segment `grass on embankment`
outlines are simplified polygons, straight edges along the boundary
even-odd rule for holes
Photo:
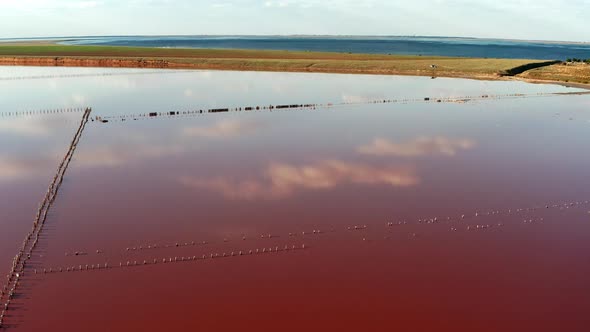
[[[41,45],[0,45],[0,57],[44,57],[108,59],[127,59],[164,60],[176,68],[243,70],[271,71],[319,72],[372,74],[392,74],[451,77],[493,78],[514,68],[533,63],[544,62],[538,60],[516,59],[493,59],[423,56],[355,54],[324,52],[305,52],[262,50],[202,49],[176,49],[129,47],[97,46]],[[430,68],[434,64],[436,69]]]
[[[516,76],[526,79],[548,81],[556,81],[570,83],[575,83],[590,84],[590,64],[580,63],[566,63],[562,64],[558,64],[531,70]]]

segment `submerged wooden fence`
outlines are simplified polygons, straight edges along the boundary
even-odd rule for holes
[[[69,108],[63,108],[41,109],[33,110],[11,111],[0,111],[0,118],[28,117],[47,115],[51,115],[71,113],[82,113],[86,111],[89,107],[73,107]]]
[[[25,272],[40,272],[27,267],[37,245],[47,219],[47,215],[57,196],[66,172],[86,125],[90,119],[92,108],[86,108],[76,132],[64,157],[59,165],[46,193],[40,204],[31,229],[23,241],[19,250],[13,260],[6,284],[0,291],[0,328],[4,327],[6,314],[11,307],[11,303],[21,284],[21,280]],[[462,103],[471,101],[482,100],[546,97],[572,95],[589,95],[590,91],[585,92],[573,92],[521,94],[487,95],[456,97],[431,97],[396,99],[388,99],[368,100],[360,102],[322,103],[307,103],[303,104],[295,103],[261,106],[251,106],[227,108],[218,108],[203,110],[194,110],[159,112],[151,112],[118,116],[99,116],[93,119],[103,123],[116,120],[161,118],[210,113],[242,112],[305,109],[325,108],[350,105],[404,103]],[[440,219],[436,217],[427,219],[419,219],[417,223],[437,223]],[[61,110],[41,110],[38,114],[48,114],[59,113]],[[569,203],[569,206],[588,205],[589,201]],[[490,225],[476,225],[476,230],[487,229]],[[61,112],[79,112],[81,109],[65,109]],[[559,204],[545,206],[544,208],[561,208]],[[464,220],[467,215],[461,215],[453,220]],[[143,264],[129,263],[130,266],[147,265],[147,260]],[[83,269],[80,264],[76,270],[88,270],[85,265]],[[390,221],[386,223],[388,227],[394,226],[394,222]],[[188,260],[197,260],[196,256],[190,256]],[[67,266],[66,272],[75,270]],[[456,231],[457,227],[453,226],[450,231]],[[124,267],[123,262],[119,262],[119,267]],[[472,230],[470,224],[465,230]],[[229,255],[220,257],[232,257],[237,255]],[[165,263],[164,258],[160,258],[161,263]],[[502,213],[514,213],[509,210]],[[156,259],[153,264],[157,264],[159,259]],[[108,261],[103,267],[108,268]],[[220,256],[209,256],[209,258],[215,258]],[[516,208],[516,212],[523,211]],[[479,217],[477,211],[474,216]],[[273,252],[283,251],[277,249]],[[263,249],[263,254],[268,249]],[[179,261],[185,261],[184,257]],[[51,267],[50,272],[55,271]],[[172,261],[170,256],[168,262]],[[97,264],[99,270],[101,265]],[[356,228],[348,230],[358,230]],[[303,244],[300,248],[304,248]]]
[[[162,112],[153,112],[135,113],[119,115],[98,115],[91,120],[103,123],[132,120],[139,120],[178,117],[195,116],[207,114],[212,114],[238,112],[277,111],[302,110],[313,110],[319,108],[330,108],[346,106],[377,104],[399,104],[422,103],[465,103],[474,101],[497,100],[529,98],[551,97],[573,95],[590,95],[590,91],[581,91],[579,92],[546,92],[526,94],[501,94],[493,95],[489,94],[462,96],[432,97],[433,96],[421,97],[386,99],[374,99],[356,102],[336,102],[314,103],[304,103],[272,104],[253,106],[226,107],[206,109],[171,110]]]
[[[67,170],[83,132],[91,114],[91,108],[85,109],[80,123],[67,151],[58,167],[56,172],[43,199],[40,204],[34,219],[32,227],[24,239],[20,248],[13,260],[9,274],[7,276],[7,283],[0,292],[0,302],[2,306],[0,313],[0,328],[3,326],[6,313],[10,308],[13,299],[20,285],[20,281],[27,269],[27,263],[31,259],[38,242],[46,221],[48,213],[56,198]]]
[[[502,94],[494,95],[486,94],[480,95],[436,97],[432,96],[417,98],[374,99],[355,102],[339,102],[305,103],[272,104],[253,106],[223,107],[207,109],[196,109],[174,110],[159,112],[152,112],[136,113],[120,115],[98,115],[90,120],[103,123],[119,121],[177,117],[186,116],[196,116],[206,114],[211,114],[237,112],[280,111],[299,110],[306,109],[311,110],[319,108],[332,108],[346,106],[377,104],[400,104],[423,103],[465,103],[474,101],[531,98],[549,97],[573,95],[590,95],[590,91],[579,91],[577,92],[557,92],[522,94]],[[74,107],[70,108],[58,108],[29,110],[4,112],[0,110],[0,118],[19,117],[28,117],[69,113],[80,113],[85,111],[88,107]]]
[[[204,253],[188,253],[186,249],[199,247],[209,242],[188,242],[165,245],[148,244],[144,246],[130,247],[120,251],[124,257],[102,257],[102,250],[97,250],[97,257],[89,257],[88,261],[84,263],[79,262],[63,266],[56,266],[33,270],[33,274],[44,275],[69,274],[78,272],[105,271],[175,263],[200,262],[211,261],[222,259],[295,252],[305,249],[313,249],[322,241],[329,240],[323,236],[329,235],[332,240],[336,236],[347,235],[362,242],[373,241],[377,239],[388,240],[394,229],[396,234],[405,236],[409,239],[417,239],[421,234],[414,228],[408,228],[416,225],[431,226],[437,225],[450,232],[458,232],[475,233],[482,232],[505,231],[507,226],[542,224],[546,221],[543,217],[539,217],[539,213],[546,211],[565,211],[576,208],[586,210],[590,204],[589,200],[583,201],[558,202],[521,208],[517,207],[492,210],[475,210],[464,211],[451,216],[432,216],[413,219],[388,219],[379,224],[368,224],[346,225],[336,228],[292,231],[288,233],[266,234],[245,238],[243,234],[237,240],[238,246],[231,246]],[[126,254],[147,249],[158,252],[153,257],[125,257]],[[183,255],[165,254],[160,251],[168,248],[172,250],[183,249]],[[243,249],[244,243],[248,243],[249,249]],[[256,244],[244,241],[254,239]],[[227,238],[223,238],[223,243],[230,242]],[[288,239],[290,243],[286,244],[284,239]],[[512,218],[507,220],[497,218]],[[530,215],[535,213],[536,217]]]

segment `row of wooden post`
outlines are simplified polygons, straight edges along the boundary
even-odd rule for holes
[[[87,108],[84,112],[81,122],[76,132],[64,157],[61,162],[37,211],[32,228],[28,233],[23,242],[17,254],[13,260],[12,266],[7,278],[6,293],[4,289],[0,295],[0,300],[3,305],[2,319],[0,321],[0,327],[3,325],[4,313],[9,310],[10,304],[20,284],[20,279],[25,273],[28,261],[32,258],[32,254],[36,247],[47,218],[48,211],[53,204],[56,198],[63,180],[65,173],[73,156],[78,143],[79,143],[82,133],[90,116],[91,109]]]

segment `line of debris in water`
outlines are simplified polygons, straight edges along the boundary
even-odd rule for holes
[[[125,121],[129,119],[135,120],[161,118],[166,118],[207,114],[249,111],[276,111],[327,108],[351,105],[383,104],[392,103],[398,103],[400,104],[433,102],[444,103],[465,103],[470,101],[483,100],[508,99],[576,95],[589,95],[590,91],[583,91],[581,92],[565,92],[525,94],[485,95],[478,96],[448,97],[431,98],[431,97],[407,99],[377,99],[358,102],[322,103],[292,104],[285,104],[262,106],[253,106],[222,108],[158,112],[150,112],[134,114],[97,116],[91,120],[105,123],[111,121]],[[0,112],[0,118],[7,117],[30,117],[40,115],[45,115],[82,112],[89,107],[76,107],[72,108],[58,108],[29,110],[5,112]]]
[[[385,222],[379,225],[371,224],[362,224],[343,226],[339,231],[333,227],[302,230],[283,234],[277,233],[272,234],[267,233],[247,238],[244,234],[240,235],[241,240],[237,241],[242,246],[243,241],[250,239],[269,240],[286,238],[290,241],[304,241],[316,243],[312,240],[320,239],[324,236],[332,233],[351,234],[363,242],[370,242],[374,240],[373,235],[367,231],[376,230],[384,240],[388,240],[392,234],[407,235],[407,239],[416,239],[422,234],[415,230],[398,230],[398,227],[406,227],[412,225],[446,225],[447,231],[456,233],[465,232],[487,232],[504,229],[508,226],[541,224],[546,220],[542,217],[533,217],[526,215],[531,212],[554,210],[564,211],[589,205],[590,201],[581,201],[563,202],[525,208],[520,208],[497,210],[490,210],[486,212],[477,211],[448,217],[440,216],[421,218],[411,221],[401,219]],[[48,267],[34,270],[34,274],[45,274],[80,271],[99,270],[121,267],[129,267],[155,264],[196,260],[204,260],[208,258],[220,258],[274,252],[286,251],[299,248],[297,246],[283,245],[278,246],[269,244],[265,245],[258,244],[254,246],[263,248],[246,251],[246,250],[227,249],[224,253],[216,253],[194,256],[168,256],[168,258],[132,259],[120,257],[118,266],[111,263],[108,258],[101,258],[97,255],[91,259],[95,261],[100,259],[106,261],[104,265],[98,264],[75,263],[66,267]],[[199,242],[178,242],[173,245],[150,245],[135,247],[128,247],[123,253],[129,253],[146,249],[180,248],[193,247],[210,243],[205,241]],[[499,216],[510,216],[515,218],[514,223],[485,221],[486,216],[495,218]],[[223,243],[231,242],[228,238],[224,238]],[[102,254],[104,250],[96,250],[97,254]],[[81,255],[86,256],[84,252],[80,251]],[[110,261],[117,260],[111,257]]]
[[[578,95],[589,95],[590,91],[583,92],[557,92],[525,94],[506,94],[492,95],[488,94],[473,96],[449,97],[434,97],[412,98],[390,99],[375,99],[358,102],[316,103],[297,104],[299,103],[255,106],[231,107],[204,109],[180,110],[174,110],[163,112],[150,112],[119,115],[98,115],[91,120],[103,123],[119,121],[178,117],[195,116],[206,114],[244,112],[302,110],[314,110],[318,108],[330,108],[346,106],[377,104],[399,104],[422,103],[464,103],[472,101],[514,99]]]
[[[20,284],[20,280],[24,274],[27,267],[27,262],[31,259],[32,254],[36,247],[45,224],[49,210],[53,204],[56,198],[64,178],[65,173],[69,165],[90,116],[91,109],[87,108],[82,117],[81,121],[65,155],[60,164],[39,207],[34,220],[32,228],[24,239],[21,247],[13,260],[11,269],[7,277],[7,284],[0,292],[0,302],[3,306],[0,312],[0,328],[4,327],[4,318],[17,291]]]
[[[4,112],[0,112],[0,118],[11,117],[29,117],[43,115],[51,115],[69,113],[79,113],[86,112],[84,111],[90,107],[77,107],[73,108],[64,108],[46,109],[30,110],[20,111]]]
[[[34,274],[49,274],[98,270],[125,268],[151,265],[197,261],[214,260],[222,258],[239,257],[249,256],[263,254],[295,252],[309,248],[305,244],[299,245],[291,245],[268,247],[245,250],[236,250],[229,252],[204,254],[197,256],[180,256],[148,259],[141,261],[134,260],[134,261],[119,262],[118,265],[111,265],[107,262],[99,264],[79,264],[69,267],[45,268],[41,270],[34,269]]]
[[[73,78],[98,77],[120,76],[141,75],[162,74],[177,73],[181,73],[196,72],[193,70],[169,70],[164,69],[157,71],[133,72],[124,73],[118,72],[89,73],[65,74],[38,75],[21,76],[0,77],[0,81],[30,80],[39,79]]]
[[[386,222],[384,226],[389,227],[407,225],[416,225],[437,224],[443,222],[449,223],[451,231],[486,229],[504,225],[485,224],[479,225],[475,225],[473,229],[467,226],[460,228],[454,224],[460,224],[479,217],[492,216],[514,216],[524,213],[547,209],[567,209],[590,204],[590,200],[586,201],[581,201],[562,203],[553,203],[534,207],[497,210],[468,212],[452,216],[439,216],[419,218],[413,220],[405,219],[396,219]],[[173,243],[157,243],[153,242],[129,246],[116,250],[122,253],[127,253],[131,254],[136,252],[155,251],[161,249],[179,249],[193,247],[203,247],[209,245],[232,242],[231,235],[217,241],[199,241],[191,240],[180,241]],[[331,229],[323,229],[301,230],[282,234],[278,233],[266,233],[255,236],[249,236],[242,234],[239,236],[238,243],[249,240],[258,239],[274,239],[286,237],[292,238],[301,237],[306,237],[318,234],[332,233],[338,231],[331,227]],[[64,256],[89,256],[93,254],[99,255],[105,253],[105,249],[88,250],[82,249],[67,251]],[[367,225],[359,225],[344,226],[343,230],[351,231],[361,231],[367,229]],[[529,219],[525,219],[527,224]]]

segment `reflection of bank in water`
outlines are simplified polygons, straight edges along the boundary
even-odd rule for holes
[[[45,79],[68,78],[100,77],[117,76],[140,75],[161,74],[180,73],[195,72],[190,70],[161,70],[157,71],[127,72],[120,73],[122,72],[92,73],[66,74],[40,75],[20,76],[4,77],[0,77],[0,81],[11,81],[24,80]]]

